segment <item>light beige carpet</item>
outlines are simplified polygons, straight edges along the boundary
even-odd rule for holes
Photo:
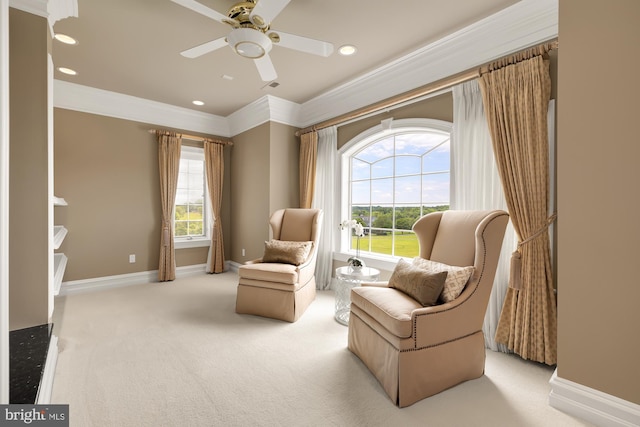
[[[60,348],[51,402],[69,404],[71,426],[464,426],[586,426],[590,425],[554,409],[547,404],[552,368],[522,360],[516,356],[487,352],[486,376],[470,381],[403,409],[395,407],[365,366],[347,348],[347,328],[333,320],[334,301],[333,292],[323,290],[301,319],[294,324],[234,313],[237,274],[229,272],[217,275],[202,275],[178,280],[61,297],[56,300],[55,326]]]

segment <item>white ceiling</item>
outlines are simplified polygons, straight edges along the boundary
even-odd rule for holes
[[[252,62],[238,56],[226,47],[195,59],[183,58],[179,52],[207,41],[225,36],[231,28],[167,0],[78,0],[78,17],[65,18],[55,23],[54,30],[75,37],[80,44],[70,47],[54,40],[52,48],[54,66],[75,69],[79,75],[72,77],[55,71],[55,79],[226,117],[268,94],[298,104],[304,103],[414,52],[499,11],[519,2],[515,0],[424,0],[351,2],[343,0],[292,0],[271,24],[273,29],[330,42],[337,48],[344,44],[354,44],[359,50],[353,57],[343,57],[334,52],[330,57],[324,58],[276,46],[271,50],[271,57],[278,74],[278,88],[266,88]],[[232,0],[199,0],[204,4],[224,14],[236,2]],[[199,108],[190,103],[195,99],[203,100],[206,104]],[[233,76],[233,80],[224,80],[223,75]]]

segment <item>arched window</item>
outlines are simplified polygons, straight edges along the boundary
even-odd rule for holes
[[[341,220],[354,219],[364,225],[365,235],[359,242],[361,256],[386,259],[390,257],[413,257],[418,255],[418,242],[410,228],[418,218],[430,212],[449,209],[450,191],[450,175],[451,123],[427,119],[402,119],[377,126],[366,131],[349,141],[340,151],[341,158],[342,186]],[[341,233],[339,252],[348,253],[355,251],[356,238],[348,233]]]

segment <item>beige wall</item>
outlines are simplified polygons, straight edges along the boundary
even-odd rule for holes
[[[269,188],[270,126],[268,122],[257,127],[234,136],[234,144],[231,151],[231,210],[233,217],[233,222],[231,228],[232,243],[229,258],[234,261],[240,263],[263,256],[264,240],[269,239],[269,231],[268,220],[270,204]],[[242,257],[242,249],[246,250]]]
[[[558,310],[559,320],[558,343],[558,373],[561,377],[640,405],[640,342],[638,330],[640,323],[640,288],[635,266],[640,256],[639,194],[637,188],[640,178],[637,118],[640,87],[637,83],[637,71],[640,67],[640,61],[637,54],[640,43],[640,3],[636,0],[561,0],[559,12],[559,37],[560,43],[558,83]]]
[[[69,206],[55,208],[55,224],[65,225],[69,232],[60,249],[69,259],[63,281],[69,281],[155,270],[158,266],[160,235],[159,231],[161,214],[158,178],[158,155],[156,138],[147,131],[158,126],[57,108],[54,111],[55,134],[54,155],[55,193],[67,201]],[[176,265],[181,266],[205,263],[208,248],[176,249]],[[222,210],[223,231],[228,234],[230,229],[228,211]],[[230,191],[225,188],[223,195],[223,205],[229,205]],[[136,263],[129,264],[129,254],[136,254]],[[228,162],[224,173],[228,177]],[[225,252],[230,246],[227,238]]]
[[[231,235],[233,239],[230,260],[240,263],[261,257],[264,250],[264,241],[270,239],[271,231],[268,220],[271,213],[278,209],[299,206],[299,177],[298,172],[299,142],[295,135],[296,128],[273,122],[268,122],[235,136],[231,164],[231,189],[232,195],[231,210],[233,217]],[[244,248],[245,256],[241,255]]]
[[[10,330],[18,329],[48,323],[48,173],[47,76],[48,28],[47,19],[10,8],[9,22],[10,80],[10,187],[9,211],[10,219],[9,270]]]
[[[270,185],[270,212],[284,208],[295,207],[299,207],[299,140],[295,135],[297,128],[278,123],[272,122],[270,125]]]
[[[379,125],[382,119],[393,118],[394,120],[408,118],[428,118],[453,122],[453,99],[450,91],[441,95],[432,97],[403,107],[362,119],[353,123],[343,125],[338,128],[338,149],[362,132],[372,127]]]

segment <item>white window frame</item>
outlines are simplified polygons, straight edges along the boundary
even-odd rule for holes
[[[211,226],[211,216],[209,198],[206,176],[203,176],[204,182],[204,194],[203,207],[204,221],[203,225],[205,233],[204,237],[193,237],[189,236],[185,237],[176,237],[174,233],[174,248],[178,249],[210,246],[211,242],[210,232]],[[181,159],[198,160],[205,161],[204,156],[204,148],[196,147],[181,145]],[[172,224],[175,232],[175,202],[174,204],[174,211],[172,215]],[[206,174],[204,167],[203,169],[203,174]]]
[[[349,210],[350,190],[349,184],[350,180],[350,158],[358,150],[376,140],[395,133],[417,131],[421,132],[432,130],[450,133],[450,146],[453,147],[453,123],[441,120],[421,118],[411,118],[394,120],[370,128],[351,139],[338,150],[338,159],[340,167],[340,183],[339,187],[340,197],[340,203],[336,210],[337,219],[351,219],[351,214]],[[361,251],[361,257],[365,262],[369,266],[391,271],[401,257],[381,254],[369,253],[363,254]],[[336,244],[334,255],[335,260],[346,262],[349,257],[353,256],[353,251],[350,250],[350,234],[341,231],[336,227],[334,240]],[[450,162],[450,178],[454,175]]]

